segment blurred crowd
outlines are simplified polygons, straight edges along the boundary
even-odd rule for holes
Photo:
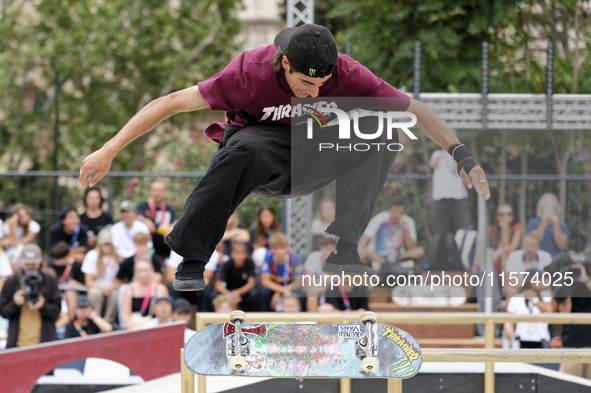
[[[69,206],[62,211],[58,221],[48,231],[48,248],[44,253],[37,244],[37,236],[42,229],[30,208],[20,203],[13,206],[9,217],[0,222],[0,317],[0,339],[5,338],[5,347],[20,347],[63,338],[77,337],[123,329],[143,329],[177,321],[186,323],[185,340],[194,332],[196,311],[227,312],[238,309],[246,311],[309,312],[364,311],[370,309],[368,288],[346,284],[330,288],[320,285],[302,286],[302,276],[323,278],[322,264],[336,247],[336,240],[324,231],[335,218],[335,206],[331,200],[320,201],[311,228],[313,251],[302,257],[292,250],[288,236],[284,234],[276,212],[267,205],[260,206],[255,222],[242,225],[235,213],[229,217],[224,235],[206,267],[207,288],[198,292],[176,292],[171,284],[182,257],[170,250],[164,241],[178,218],[174,208],[166,203],[166,184],[161,181],[153,181],[148,199],[137,204],[132,201],[123,201],[118,206],[120,221],[116,222],[103,208],[105,200],[99,188],[87,188],[83,196],[84,212]],[[591,312],[591,236],[584,251],[565,251],[570,228],[560,219],[559,202],[554,194],[544,194],[539,199],[536,217],[530,219],[525,229],[517,222],[511,204],[497,206],[494,221],[488,230],[490,256],[498,281],[499,305],[506,312],[522,314]],[[407,213],[404,199],[393,198],[387,210],[375,213],[359,242],[358,255],[382,277],[423,272],[427,270],[474,271],[475,232],[467,209],[465,188],[443,151],[434,153],[430,162],[436,178],[449,180],[434,182],[433,242],[427,247],[418,243],[416,223]],[[544,323],[505,324],[502,334],[510,346],[526,348],[548,348],[552,340],[561,337],[562,347],[591,347],[591,327],[584,325],[549,326]],[[581,376],[584,364],[563,364],[562,371]],[[563,285],[570,276],[573,285]]]

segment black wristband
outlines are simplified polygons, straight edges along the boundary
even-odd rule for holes
[[[467,175],[475,167],[479,165],[471,152],[462,144],[453,144],[448,148],[448,152],[457,163],[457,170],[458,176],[463,168]]]

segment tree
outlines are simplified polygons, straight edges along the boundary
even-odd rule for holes
[[[60,108],[61,124],[60,169],[77,170],[82,158],[101,145],[118,131],[141,107],[159,96],[193,85],[220,70],[238,49],[233,39],[241,27],[235,15],[239,0],[178,0],[174,1],[68,0],[58,2],[6,1],[0,7],[0,83],[5,93],[0,98],[0,129],[2,165],[14,170],[27,158],[32,169],[46,168],[52,153],[52,113],[53,79],[55,71],[59,71],[62,90]],[[136,170],[146,168],[145,146],[149,138],[142,138],[123,150],[112,166],[123,170]],[[178,116],[155,132],[166,140],[162,132],[173,126],[186,130],[196,129],[195,120],[189,116]]]

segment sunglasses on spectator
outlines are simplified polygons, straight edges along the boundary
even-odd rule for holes
[[[500,212],[496,214],[499,216],[511,216],[514,214],[511,212]]]

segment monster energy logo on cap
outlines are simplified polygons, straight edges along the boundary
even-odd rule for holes
[[[274,42],[275,46],[287,56],[290,65],[294,70],[310,77],[319,78],[324,78],[332,73],[337,63],[338,55],[336,44],[334,38],[328,29],[323,26],[312,24],[305,24],[299,27],[290,27],[280,32],[276,37]]]

